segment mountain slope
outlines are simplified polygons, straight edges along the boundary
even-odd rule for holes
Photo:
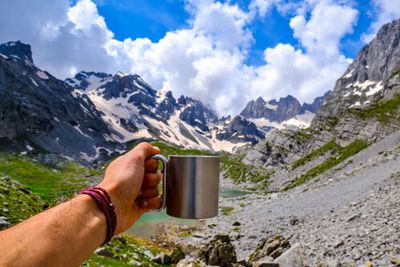
[[[261,141],[252,149],[246,152],[245,160],[254,164],[266,167],[276,171],[269,179],[272,189],[287,188],[304,183],[317,177],[344,162],[363,149],[389,135],[400,130],[400,20],[397,20],[382,27],[374,40],[363,48],[343,76],[339,78],[332,92],[327,96],[308,129],[300,130],[274,130],[267,135],[265,140]]]
[[[282,129],[290,127],[304,128],[308,128],[315,114],[319,109],[324,99],[329,93],[329,92],[324,95],[325,96],[317,97],[311,104],[305,103],[302,106],[297,99],[290,95],[287,96],[278,100],[272,99],[267,102],[261,97],[254,101],[255,100],[250,101],[243,110],[240,115],[252,122],[265,132],[268,132],[273,129]]]
[[[0,146],[2,150],[23,151],[28,152],[35,149],[65,155],[81,161],[92,161],[103,156],[109,156],[108,148],[115,147],[108,142],[113,140],[112,136],[120,135],[113,130],[100,118],[100,114],[88,97],[77,97],[72,93],[73,88],[36,67],[33,62],[30,46],[17,42],[10,42],[0,46]]]
[[[116,131],[122,134],[121,142],[126,142],[135,139],[143,138],[158,139],[180,146],[207,150],[232,152],[251,143],[257,142],[262,136],[259,132],[255,133],[246,130],[246,126],[231,129],[228,134],[221,134],[230,125],[231,121],[219,121],[215,112],[197,100],[189,97],[181,96],[176,99],[171,92],[156,91],[139,76],[119,72],[113,76],[108,74],[89,72],[80,72],[73,78],[69,78],[65,81],[75,88],[75,94],[82,97],[86,96],[95,104],[98,110],[102,112],[102,118]],[[242,138],[231,138],[233,134]]]

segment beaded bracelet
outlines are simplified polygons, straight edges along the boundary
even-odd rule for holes
[[[90,196],[98,205],[104,214],[106,218],[107,226],[107,231],[105,240],[102,245],[103,245],[110,241],[113,236],[115,232],[117,223],[117,219],[115,211],[115,206],[112,202],[110,197],[106,190],[100,187],[93,186],[91,187],[85,188],[80,191],[79,194],[85,194]]]

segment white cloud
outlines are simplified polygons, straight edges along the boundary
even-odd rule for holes
[[[257,12],[259,16],[264,17],[267,13],[273,6],[278,1],[274,0],[252,0],[249,6],[249,9],[253,12]]]
[[[357,17],[357,11],[349,6],[331,1],[315,1],[311,0],[298,6],[298,14],[291,19],[290,26],[294,32],[294,37],[297,38],[303,49],[295,49],[291,44],[279,44],[273,48],[266,48],[264,56],[265,64],[255,70],[256,76],[251,82],[254,98],[258,95],[266,96],[275,98],[291,94],[303,101],[311,101],[315,96],[320,95],[329,90],[333,89],[335,82],[344,72],[351,60],[340,53],[339,47],[340,39],[346,34],[351,32]]]
[[[396,19],[400,18],[400,0],[372,0],[375,7],[374,17],[376,18],[371,25],[368,33],[362,35],[362,39],[366,44],[372,40],[379,29],[383,24],[388,23]]]
[[[290,26],[294,31],[294,35],[306,49],[309,54],[318,54],[319,57],[325,57],[330,60],[340,54],[339,47],[340,39],[346,34],[351,32],[357,18],[358,11],[348,6],[339,5],[329,1],[318,1],[311,13],[311,18],[307,22],[304,15],[298,15],[291,19]]]
[[[290,25],[303,49],[296,49],[290,44],[281,44],[265,50],[264,65],[256,67],[244,64],[248,51],[254,41],[249,26],[256,17],[254,11],[260,16],[266,16],[272,3],[282,10],[295,7],[289,2],[278,0],[253,0],[248,13],[229,1],[223,3],[211,0],[190,0],[186,2],[186,9],[193,16],[185,28],[169,32],[156,43],[147,38],[116,40],[106,24],[104,18],[99,15],[96,5],[90,0],[81,0],[70,8],[67,1],[38,0],[38,7],[32,4],[27,11],[23,5],[26,1],[16,0],[6,3],[0,11],[0,42],[20,39],[33,45],[34,59],[38,65],[59,77],[64,78],[79,70],[88,70],[103,71],[114,73],[119,70],[139,74],[156,89],[172,90],[176,96],[183,94],[197,98],[212,106],[221,114],[238,113],[249,100],[262,96],[267,99],[285,96],[290,93],[303,101],[308,101],[332,88],[336,79],[343,73],[349,62],[340,52],[338,47],[341,38],[352,30],[357,12],[344,4],[336,4],[330,1],[309,1],[304,5],[296,6],[298,13],[291,21]],[[13,10],[12,16],[5,10]],[[20,18],[15,20],[16,12]],[[49,10],[45,12],[41,8]]]

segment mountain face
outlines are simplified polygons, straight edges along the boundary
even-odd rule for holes
[[[197,100],[186,96],[174,97],[172,92],[156,91],[139,76],[127,74],[120,72],[114,75],[91,72],[81,72],[64,81],[75,88],[74,94],[88,97],[102,114],[102,118],[116,131],[121,133],[123,137],[119,142],[126,142],[133,139],[142,138],[151,138],[160,139],[177,145],[218,151],[223,150],[230,152],[249,143],[254,143],[262,137],[258,131],[254,136],[254,130],[246,129],[252,125],[242,125],[242,127],[231,127],[228,133],[222,134],[222,128],[230,126],[231,121],[220,121],[214,111]],[[241,138],[231,138],[234,134]]]
[[[400,91],[400,18],[383,26],[378,32],[375,38],[360,51],[356,58],[350,65],[342,77],[338,79],[332,92],[325,100],[320,110],[313,121],[311,127],[320,131],[324,131],[326,138],[330,138],[335,136],[345,142],[349,142],[355,138],[375,141],[380,139],[394,131],[400,129],[400,122],[396,119],[399,115],[398,98]]]
[[[199,101],[187,96],[174,97],[172,92],[156,91],[138,75],[119,72],[114,75],[100,72],[90,72],[82,71],[64,81],[56,79],[47,72],[41,70],[34,64],[30,46],[19,42],[10,42],[0,46],[0,93],[2,97],[0,111],[2,123],[0,127],[1,148],[27,152],[38,149],[71,157],[86,162],[113,156],[113,151],[123,151],[126,142],[138,139],[159,139],[176,145],[201,149],[232,152],[258,142],[264,138],[269,130],[290,125],[299,125],[300,119],[309,120],[322,101],[317,99],[314,103],[302,105],[292,96],[266,102],[261,98],[250,102],[240,116],[219,119],[214,111]],[[257,120],[270,120],[277,125],[261,125]]]
[[[320,121],[329,116],[333,116],[350,108],[360,108],[368,106],[383,96],[385,84],[393,74],[400,66],[400,19],[384,25],[378,32],[376,37],[368,44],[364,46],[356,58],[350,65],[342,77],[338,79],[332,92],[325,100],[318,114],[316,122]]]
[[[370,144],[374,143],[400,130],[400,19],[383,26],[372,41],[363,48],[342,76],[337,81],[333,90],[325,96],[323,101],[317,99],[315,102],[322,104],[311,123],[310,127],[304,130],[275,130],[267,135],[265,139],[260,142],[252,149],[247,152],[246,160],[255,164],[274,168],[278,166],[284,167],[307,154],[320,148],[323,150],[334,144],[344,147],[361,140]],[[289,179],[290,175],[284,173],[276,180]],[[303,173],[310,169],[306,168],[317,166],[311,164],[302,169]],[[300,172],[292,173],[298,176]],[[329,154],[325,154],[320,161]]]
[[[315,114],[319,109],[325,97],[329,92],[324,95],[325,96],[317,97],[311,104],[305,103],[302,106],[297,99],[290,95],[279,99],[278,101],[274,99],[267,101],[260,97],[256,100],[251,100],[240,114],[241,116],[254,123],[259,128],[266,133],[273,129],[281,129],[291,127],[308,128]]]
[[[29,151],[34,149],[61,154],[72,157],[78,160],[88,161],[107,156],[117,149],[118,145],[111,145],[109,141],[119,134],[111,129],[100,117],[100,113],[88,97],[76,97],[73,93],[73,88],[36,67],[32,59],[31,46],[17,42],[10,42],[0,46],[0,146],[4,149],[10,149],[14,151]]]

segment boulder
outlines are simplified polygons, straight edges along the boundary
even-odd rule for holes
[[[217,235],[205,246],[204,246],[200,252],[200,256],[202,260],[204,260],[206,264],[211,265],[215,265],[223,267],[230,267],[234,265],[232,264],[237,262],[236,254],[234,246],[231,244],[230,239],[228,235]]]
[[[171,262],[171,257],[168,255],[164,253],[160,253],[158,254],[151,260],[159,264],[170,264]]]
[[[274,259],[280,256],[286,249],[290,247],[290,245],[289,241],[280,235],[275,235],[260,244],[255,251],[250,257],[250,261],[256,262],[266,257],[267,256],[271,257]]]
[[[113,252],[108,249],[109,248],[102,247],[100,248],[99,248],[94,252],[98,255],[100,255],[106,257],[112,258],[116,258],[116,257]]]
[[[253,262],[252,267],[279,267],[279,264],[274,262],[272,257],[266,256],[266,257],[259,260],[255,262]]]
[[[180,261],[185,258],[185,254],[180,247],[176,247],[173,251],[171,255],[170,254],[170,259],[171,263],[176,264]]]
[[[181,260],[177,263],[176,267],[206,267],[206,264],[203,262],[197,259],[190,258],[186,258]]]
[[[305,261],[305,256],[304,258],[303,250],[300,244],[296,243],[276,259],[275,260],[274,262],[279,263],[279,267],[302,267],[306,266]]]
[[[0,216],[0,230],[5,229],[11,226],[11,224],[7,221],[7,217],[3,216]]]

